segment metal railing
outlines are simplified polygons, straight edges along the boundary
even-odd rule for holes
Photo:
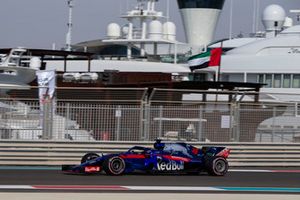
[[[213,142],[282,142],[286,143],[299,142],[300,134],[300,118],[298,114],[298,102],[270,102],[262,101],[257,103],[246,101],[254,94],[226,93],[217,92],[207,95],[204,102],[200,91],[176,90],[160,90],[156,89],[150,90],[146,88],[137,89],[119,88],[98,88],[94,89],[86,88],[61,88],[57,90],[56,99],[45,101],[40,103],[38,97],[38,88],[32,88],[28,90],[18,90],[10,89],[0,96],[0,139],[25,140],[57,140],[92,141],[152,141],[158,137],[172,139],[181,139],[189,141],[202,142],[208,141]]]

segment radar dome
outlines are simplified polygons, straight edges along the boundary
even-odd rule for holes
[[[274,4],[267,6],[264,11],[262,17],[263,23],[267,31],[280,31],[282,28],[285,21],[286,16],[286,12],[285,11],[281,6]]]
[[[157,20],[154,20],[150,22],[149,27],[149,39],[156,40],[162,39],[163,31],[162,23],[161,22]]]
[[[116,23],[110,23],[107,28],[107,37],[110,39],[116,39],[121,37],[121,30],[120,26]]]
[[[38,57],[32,57],[30,60],[30,67],[34,69],[39,70],[41,66],[42,62],[41,64],[41,59]]]
[[[286,17],[285,21],[283,25],[283,26],[285,29],[293,26],[293,19],[289,17]]]
[[[176,40],[176,25],[172,22],[167,22],[163,24],[163,29],[164,39],[174,41]]]

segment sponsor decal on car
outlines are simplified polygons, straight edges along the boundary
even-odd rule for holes
[[[85,172],[89,173],[94,172],[100,172],[100,167],[98,166],[87,166],[84,168]]]
[[[164,162],[166,161],[162,161],[157,163],[157,170],[160,171],[175,171],[184,170],[184,163],[182,161],[178,162],[174,161]]]

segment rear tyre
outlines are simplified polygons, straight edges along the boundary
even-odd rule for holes
[[[208,174],[215,176],[223,176],[228,172],[228,168],[229,168],[228,162],[225,158],[221,157],[211,157],[213,158],[208,158],[206,161],[206,167]]]
[[[106,174],[115,176],[122,175],[124,173],[126,166],[124,159],[118,156],[113,156],[104,161],[103,166],[103,168],[106,173]]]
[[[84,155],[81,160],[81,164],[87,162],[91,160],[93,160],[99,157],[99,155],[95,153],[88,153]]]

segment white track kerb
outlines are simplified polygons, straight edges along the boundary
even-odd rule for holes
[[[261,187],[205,187],[173,186],[120,186],[92,185],[0,185],[0,190],[58,190],[68,190],[73,191],[71,190],[90,191],[148,191],[155,192],[162,191],[169,192],[167,191],[188,192],[192,191],[197,192],[209,191],[208,192],[214,191],[219,192],[261,192],[284,193],[300,193],[300,188],[283,188]]]

